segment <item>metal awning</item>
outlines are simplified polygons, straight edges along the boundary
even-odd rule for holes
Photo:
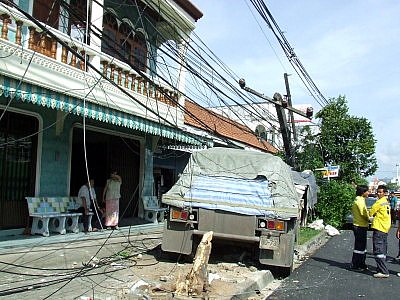
[[[0,95],[28,103],[74,114],[80,116],[84,115],[88,118],[140,131],[194,145],[200,145],[209,143],[204,139],[185,132],[177,128],[172,127],[114,109],[109,108],[87,101],[83,107],[83,100],[61,93],[53,91],[25,82],[0,75]]]

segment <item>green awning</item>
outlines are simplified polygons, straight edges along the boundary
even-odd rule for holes
[[[150,120],[99,105],[92,102],[86,101],[86,108],[83,107],[83,100],[64,94],[47,89],[25,82],[0,75],[0,96],[8,97],[40,106],[71,113],[80,116],[84,115],[88,118],[144,132],[154,135],[176,140],[184,143],[196,145],[209,144],[210,142],[196,136],[191,135],[177,128],[170,127]]]

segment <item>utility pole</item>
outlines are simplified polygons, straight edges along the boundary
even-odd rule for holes
[[[296,113],[302,116],[311,119],[313,112],[313,110],[310,106],[305,113],[290,106],[288,106],[288,102],[278,93],[274,94],[273,98],[268,97],[248,87],[246,87],[246,83],[244,79],[240,79],[239,82],[240,87],[246,91],[263,99],[275,105],[277,112],[278,119],[280,126],[285,152],[286,157],[289,164],[294,167],[295,163],[294,158],[292,151],[290,135],[286,118],[285,109],[286,109],[293,113]],[[290,96],[290,90],[289,93]]]
[[[286,73],[284,73],[284,77],[286,89],[286,97],[288,104],[289,108],[290,107],[292,106],[290,90],[289,85],[288,78],[288,74]],[[297,135],[295,125],[293,112],[289,110],[289,114],[291,122],[292,128],[293,139],[296,143],[297,141]]]
[[[282,136],[285,151],[285,155],[288,163],[290,166],[295,167],[295,162],[293,153],[292,148],[290,132],[288,126],[286,116],[283,105],[282,104],[283,99],[281,95],[279,93],[275,93],[273,97],[275,101],[275,106]]]

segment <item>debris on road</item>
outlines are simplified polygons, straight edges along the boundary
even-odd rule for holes
[[[190,271],[185,277],[178,277],[176,284],[176,289],[175,293],[178,295],[191,296],[200,295],[204,291],[205,291],[208,285],[208,274],[207,267],[211,250],[211,241],[213,236],[213,232],[209,231],[204,234],[202,239],[197,249],[192,269]]]

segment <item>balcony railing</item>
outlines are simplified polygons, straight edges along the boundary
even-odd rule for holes
[[[0,24],[2,25],[1,34],[1,39],[10,41],[21,47],[26,39],[28,49],[42,54],[50,58],[61,62],[75,68],[85,71],[86,67],[84,60],[82,60],[74,53],[80,53],[81,57],[85,58],[89,61],[93,61],[94,57],[100,57],[100,65],[94,67],[98,67],[101,71],[104,77],[115,83],[125,89],[164,103],[170,106],[177,107],[179,93],[161,84],[157,84],[144,78],[134,71],[130,66],[107,54],[92,48],[66,34],[47,26],[47,30],[57,37],[56,39],[46,33],[33,22],[25,18],[16,10],[4,6],[0,3]],[[68,48],[56,41],[59,39],[71,47],[74,51],[69,51]],[[10,11],[13,11],[13,17],[10,16]],[[10,24],[13,25],[10,31]]]

